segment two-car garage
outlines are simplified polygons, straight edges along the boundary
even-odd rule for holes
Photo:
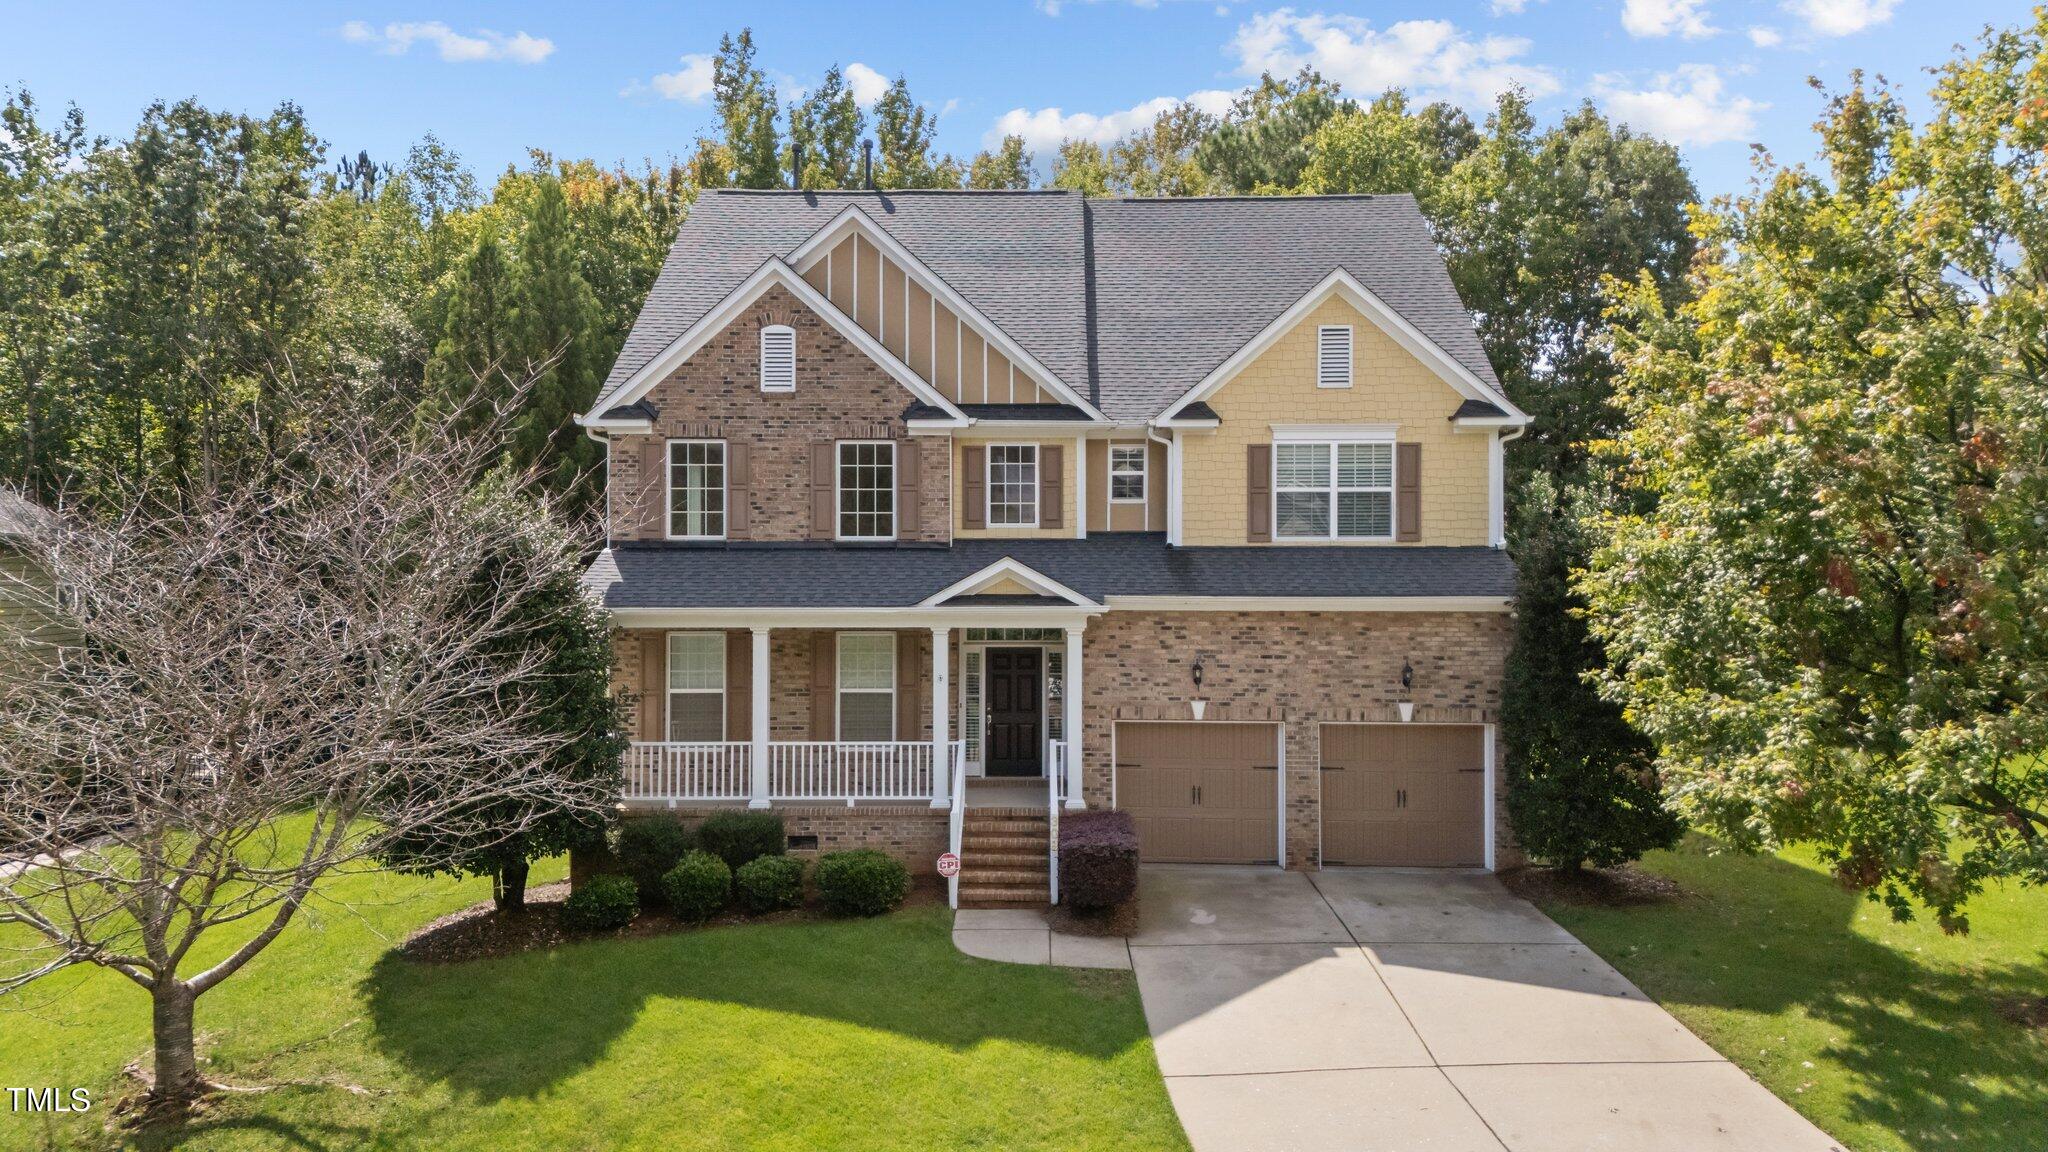
[[[1396,866],[1477,867],[1485,865],[1486,729],[1476,724],[1321,724],[1320,798],[1321,858],[1325,864]],[[1133,814],[1144,859],[1157,862],[1274,863],[1283,855],[1284,739],[1278,723],[1118,722],[1114,737],[1116,806]]]

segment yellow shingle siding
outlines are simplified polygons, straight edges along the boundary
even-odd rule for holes
[[[1247,445],[1271,442],[1273,424],[1396,424],[1398,440],[1422,444],[1422,545],[1488,545],[1488,433],[1454,431],[1449,419],[1464,397],[1343,299],[1332,299],[1313,311],[1207,399],[1222,421],[1216,433],[1183,433],[1183,543],[1190,545],[1246,544]],[[1318,326],[1347,323],[1354,328],[1354,384],[1349,389],[1320,389],[1316,384]]]

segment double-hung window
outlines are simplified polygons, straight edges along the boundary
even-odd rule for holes
[[[672,538],[716,539],[725,535],[726,467],[726,445],[720,440],[670,440],[668,444],[668,535]]]
[[[667,740],[674,742],[716,742],[725,739],[725,700],[726,638],[723,632],[680,632],[667,634]]]
[[[896,534],[895,511],[895,445],[888,441],[841,442],[838,446],[838,537],[843,540],[892,540]]]
[[[1017,445],[991,445],[988,451],[987,476],[988,507],[986,520],[990,526],[1021,527],[1037,527],[1039,520],[1039,467],[1038,446],[1034,444]]]
[[[1284,442],[1274,445],[1274,522],[1276,539],[1392,540],[1394,536],[1394,445],[1390,442]]]
[[[1147,450],[1143,445],[1128,446],[1110,445],[1109,452],[1110,499],[1114,502],[1142,503],[1146,497],[1147,474],[1146,469]]]
[[[845,741],[891,741],[896,739],[895,726],[896,637],[888,633],[842,633],[838,635],[837,665],[838,683],[838,739]]]

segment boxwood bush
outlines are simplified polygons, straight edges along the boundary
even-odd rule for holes
[[[613,852],[624,872],[635,883],[641,903],[655,905],[662,899],[661,880],[693,846],[689,831],[671,817],[658,815],[630,818],[620,823]]]
[[[783,855],[786,847],[786,837],[781,814],[770,811],[731,810],[713,813],[697,829],[697,847],[721,858],[731,869],[736,870],[758,857]]]
[[[686,854],[662,879],[662,891],[667,903],[679,918],[691,923],[701,923],[725,907],[731,894],[732,873],[723,860],[705,851],[695,850]]]
[[[1133,817],[1126,811],[1082,811],[1062,814],[1060,822],[1059,867],[1061,901],[1079,908],[1111,908],[1137,897],[1139,849]]]
[[[742,865],[734,874],[734,885],[739,902],[748,912],[761,913],[799,907],[803,900],[803,861],[787,856],[762,856]]]
[[[592,932],[609,931],[624,927],[637,915],[640,907],[634,882],[627,877],[618,875],[599,875],[588,879],[576,887],[564,903],[562,916],[567,926],[574,930]]]
[[[874,849],[855,849],[824,854],[818,861],[814,875],[822,898],[829,911],[843,915],[874,916],[890,910],[901,902],[908,890],[909,879],[906,867],[894,858]]]

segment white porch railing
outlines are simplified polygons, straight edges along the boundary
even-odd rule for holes
[[[932,745],[928,742],[774,742],[769,744],[769,799],[774,800],[843,800],[850,805],[859,800],[890,801],[929,800],[932,794]]]
[[[680,801],[716,800],[721,801],[748,799],[750,783],[750,745],[745,742],[663,743],[632,743],[626,752],[623,799],[633,802],[663,802],[672,807]]]
[[[1064,770],[1066,746],[1063,742],[1049,742],[1047,756],[1048,820],[1049,867],[1048,872],[1049,904],[1056,905],[1060,902],[1059,874],[1060,866],[1060,815],[1066,774]]]
[[[949,747],[951,784],[949,821],[949,850],[957,860],[962,850],[965,812],[966,774],[965,740],[952,742]],[[950,907],[958,909],[959,878],[957,873],[947,878]]]

